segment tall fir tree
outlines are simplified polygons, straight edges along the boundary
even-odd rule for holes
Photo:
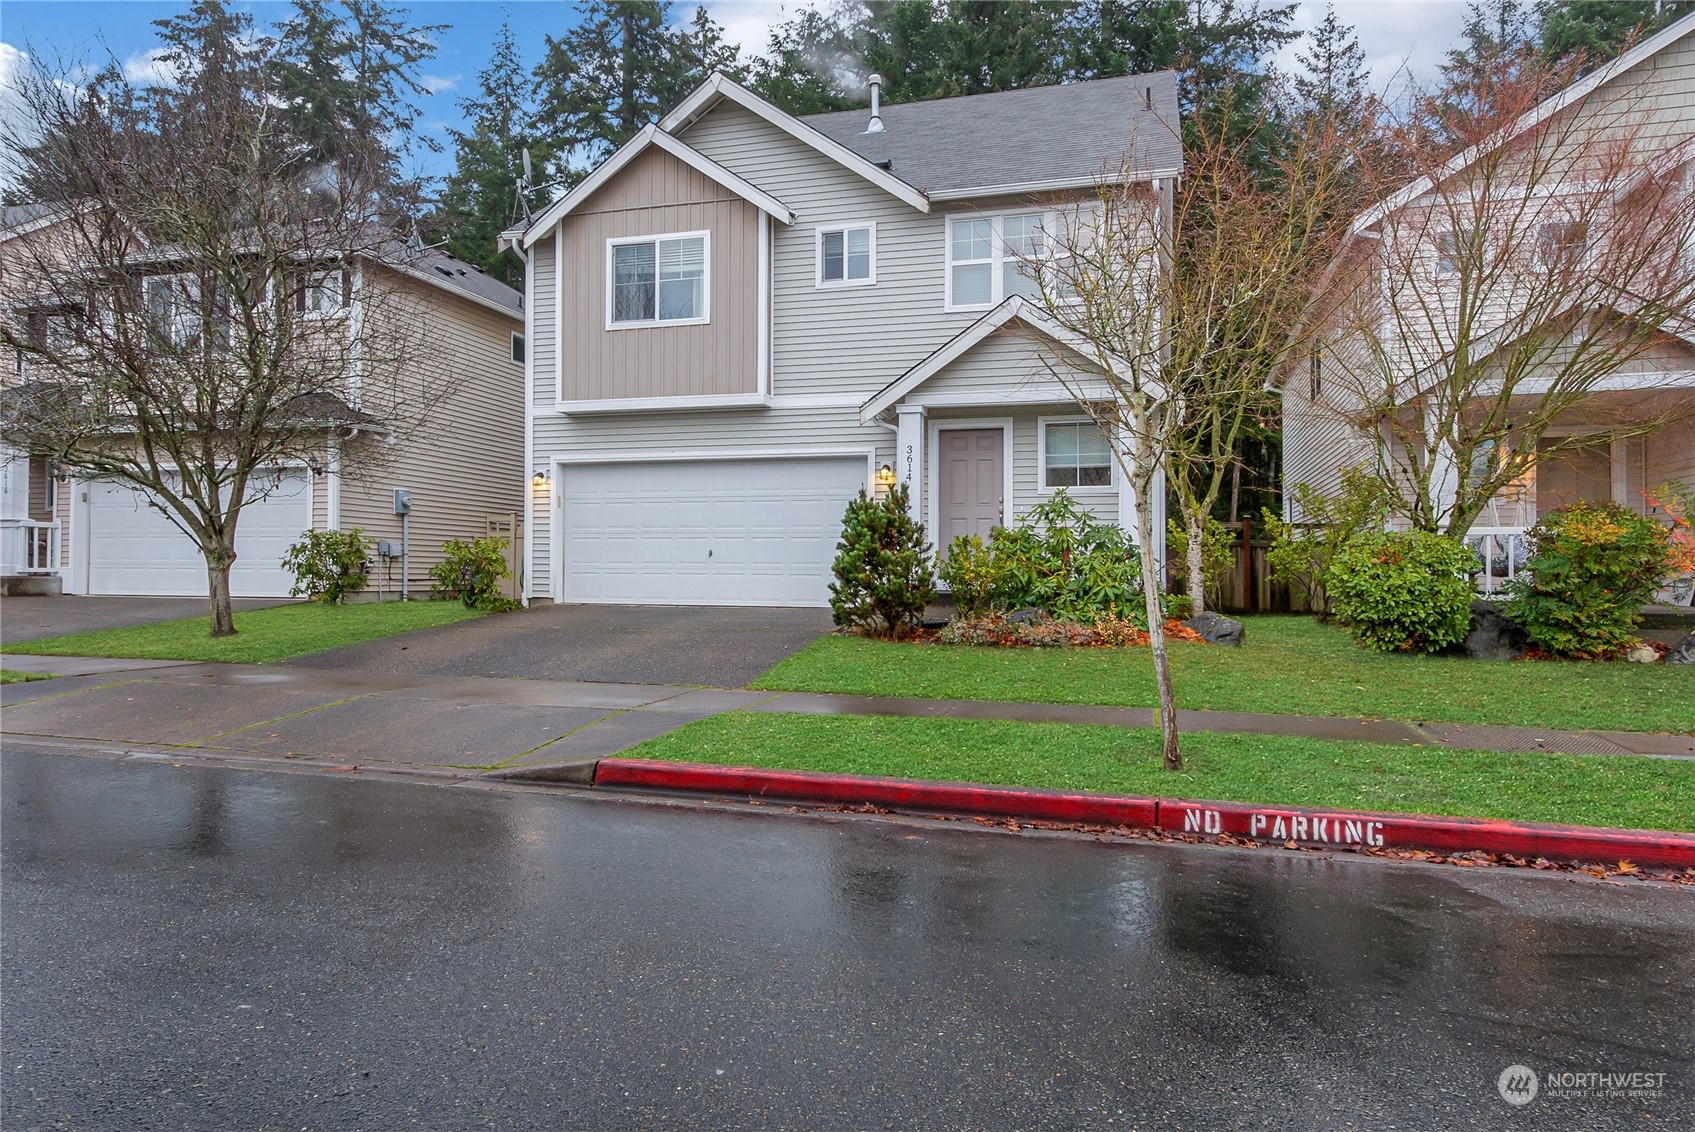
[[[1335,113],[1347,119],[1355,118],[1370,96],[1363,53],[1354,28],[1339,21],[1333,5],[1328,5],[1324,19],[1310,32],[1308,50],[1297,57],[1303,72],[1292,79],[1295,91],[1305,105],[1320,114]]]
[[[668,0],[592,0],[583,7],[581,22],[559,38],[547,37],[545,55],[533,72],[538,101],[537,132],[549,140],[559,176],[567,177],[595,165],[676,104],[707,77],[702,67],[724,63],[732,49],[722,41],[722,31],[702,8],[683,30],[672,26],[673,4]]]
[[[859,66],[855,50],[853,25],[836,9],[803,8],[790,19],[772,27],[764,52],[754,58],[749,69],[749,83],[755,92],[791,114],[808,114],[847,109],[863,101],[856,88]]]
[[[1550,59],[1563,60],[1582,52],[1585,67],[1591,67],[1614,57],[1632,37],[1645,38],[1695,9],[1695,0],[1542,0],[1537,9],[1542,50]]]
[[[434,150],[438,144],[415,131],[421,112],[413,99],[430,93],[420,80],[419,67],[435,55],[434,37],[450,29],[446,24],[413,25],[407,10],[375,0],[294,0],[294,13],[278,27],[269,78],[295,131],[306,139],[320,160],[334,160],[350,138],[382,147],[391,157],[398,174],[399,159],[415,146]]]
[[[460,259],[480,266],[507,284],[521,290],[525,284],[522,261],[510,251],[498,251],[498,234],[531,211],[545,205],[546,193],[532,186],[525,200],[519,200],[522,152],[529,147],[537,169],[546,168],[550,155],[528,131],[531,118],[530,93],[517,43],[507,20],[498,28],[489,65],[478,74],[478,96],[459,99],[459,106],[470,122],[470,131],[449,130],[456,162],[440,199],[437,222],[445,224],[449,233],[448,250]]]

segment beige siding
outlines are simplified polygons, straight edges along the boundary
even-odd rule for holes
[[[1645,437],[1645,487],[1655,489],[1668,482],[1681,481],[1686,490],[1695,490],[1695,425],[1685,422]]]
[[[433,365],[452,379],[451,391],[420,433],[398,444],[382,463],[364,474],[344,476],[341,484],[340,529],[360,528],[371,539],[401,540],[401,519],[392,512],[393,491],[401,487],[412,491],[410,583],[415,592],[428,592],[427,570],[439,561],[441,545],[448,539],[484,536],[488,515],[523,512],[527,479],[523,464],[524,424],[522,406],[523,367],[510,361],[510,333],[522,329],[518,320],[425,285],[413,284],[421,315],[435,327],[439,354]],[[398,585],[401,573],[397,562],[384,586]],[[314,485],[314,513],[328,504]]]
[[[561,227],[567,273],[563,295],[564,401],[637,397],[703,396],[759,392],[759,250],[762,215],[755,207],[669,154],[651,148],[564,220]],[[608,330],[609,275],[607,242],[616,238],[708,231],[708,324]]]

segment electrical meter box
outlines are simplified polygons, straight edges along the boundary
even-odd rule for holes
[[[409,490],[397,489],[394,491],[393,510],[395,515],[408,515],[411,507],[411,494]]]

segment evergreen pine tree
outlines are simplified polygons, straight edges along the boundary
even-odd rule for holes
[[[538,99],[537,132],[549,140],[561,175],[594,166],[677,103],[707,77],[701,67],[722,64],[733,50],[722,41],[722,30],[700,9],[687,30],[671,27],[671,0],[593,0],[584,6],[582,21],[559,38],[547,37],[545,56],[533,71]]]
[[[811,114],[845,109],[862,103],[859,65],[854,52],[853,30],[837,10],[805,8],[790,19],[773,27],[764,52],[753,60],[749,70],[750,89],[791,114]]]
[[[517,195],[523,149],[530,148],[537,168],[545,168],[549,156],[529,134],[529,85],[521,68],[521,58],[509,21],[502,21],[488,66],[478,74],[478,95],[458,100],[471,125],[470,131],[449,130],[456,161],[441,198],[439,220],[448,226],[448,250],[460,259],[478,265],[512,287],[523,289],[523,265],[514,253],[497,251],[498,233],[524,217]],[[546,193],[533,190],[527,203],[532,210],[545,204]]]
[[[438,144],[415,133],[420,111],[411,99],[430,92],[418,81],[418,66],[435,55],[434,36],[449,29],[447,25],[411,25],[406,11],[375,0],[343,0],[335,6],[325,0],[294,0],[294,14],[277,29],[278,52],[272,58],[269,76],[294,130],[311,146],[318,160],[334,160],[350,142],[381,149],[398,168],[398,158],[417,144],[436,150]]]
[[[1370,97],[1366,81],[1365,57],[1353,28],[1340,22],[1331,4],[1324,18],[1311,32],[1309,52],[1297,56],[1304,73],[1293,79],[1295,91],[1307,106],[1321,114],[1335,113],[1352,118]]]
[[[1639,38],[1646,37],[1695,9],[1695,0],[1542,0],[1537,9],[1542,50],[1550,59],[1561,60],[1583,52],[1586,67],[1596,65],[1615,56],[1634,33]]]
[[[919,628],[925,606],[936,596],[931,545],[926,540],[924,526],[910,517],[908,486],[900,483],[881,499],[868,497],[863,489],[847,507],[833,572],[837,580],[830,585],[832,616],[837,625],[858,627],[873,635],[900,638]]]

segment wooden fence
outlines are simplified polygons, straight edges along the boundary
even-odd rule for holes
[[[1308,612],[1310,608],[1306,593],[1298,588],[1293,593],[1288,585],[1271,582],[1266,556],[1271,544],[1270,539],[1256,537],[1252,520],[1223,524],[1232,533],[1232,565],[1209,594],[1209,605],[1222,611],[1235,613]],[[1171,571],[1173,589],[1179,589],[1179,573]]]

